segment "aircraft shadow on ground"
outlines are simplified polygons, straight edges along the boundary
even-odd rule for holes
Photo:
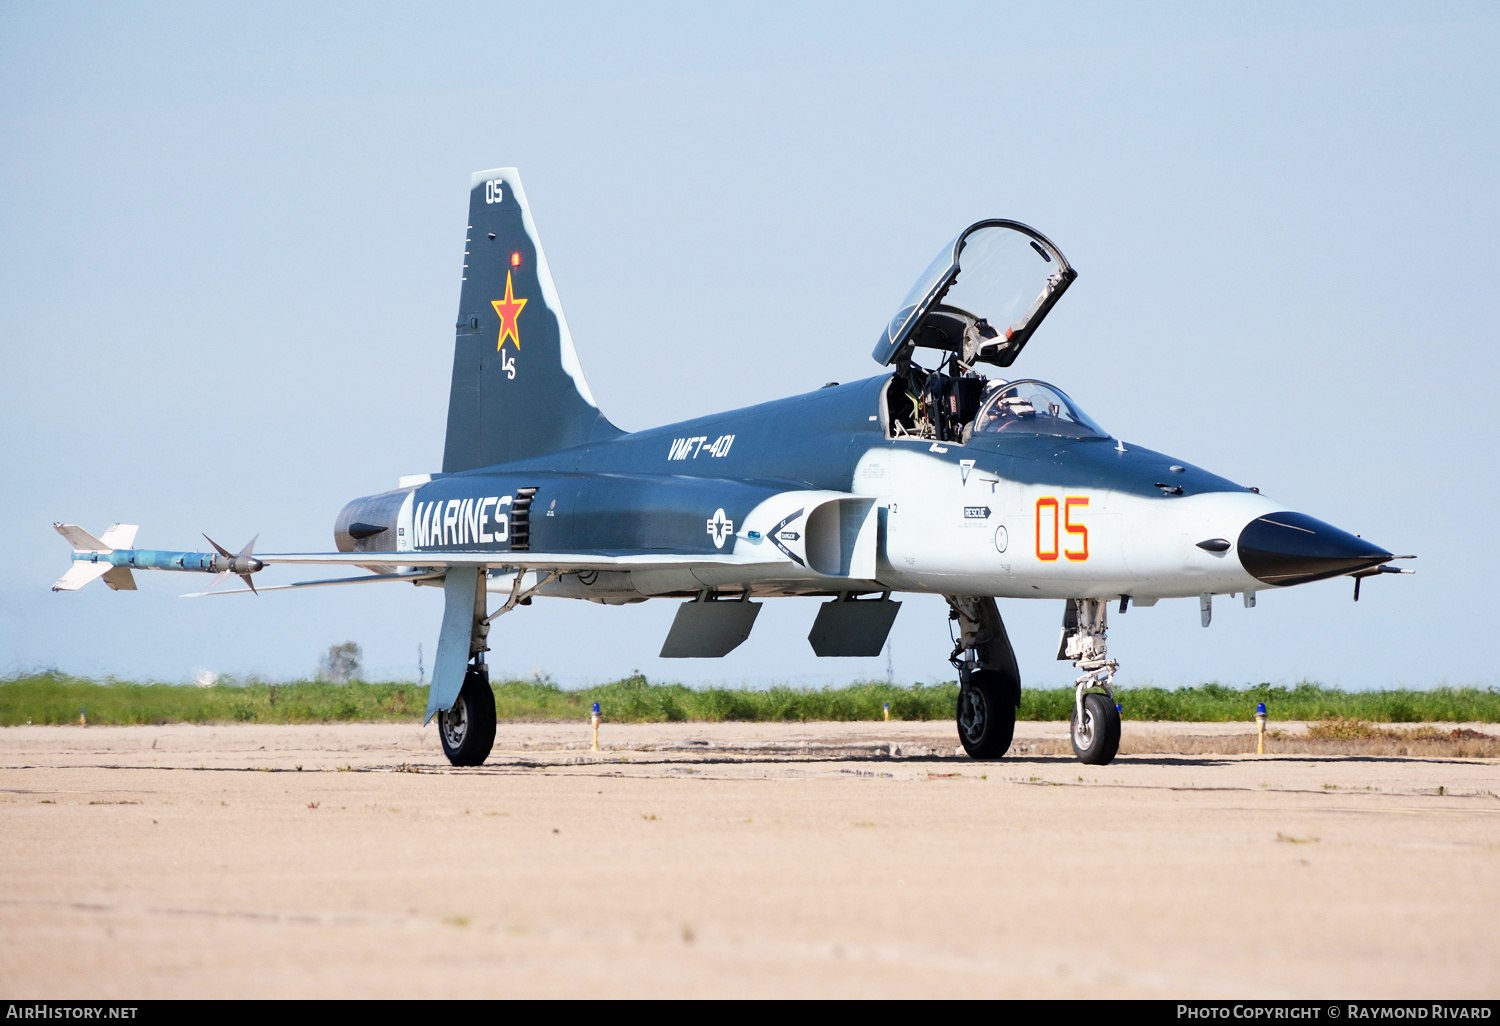
[[[962,755],[926,754],[900,755],[808,755],[706,756],[692,759],[610,758],[586,759],[576,755],[557,762],[530,760],[494,761],[478,767],[456,769],[445,764],[387,764],[364,766],[349,765],[303,771],[299,768],[251,766],[144,766],[120,764],[25,764],[2,767],[13,770],[89,769],[247,773],[317,773],[324,772],[500,775],[523,771],[576,770],[587,768],[611,768],[676,767],[686,771],[701,767],[771,765],[784,766],[853,763],[891,766],[937,764],[952,767],[957,763],[1003,771],[1006,766],[1076,767],[1082,765],[1073,755],[1017,755],[995,760],[973,761]],[[1406,756],[1344,755],[1332,756],[1288,755],[1265,761],[1267,768],[1295,763],[1336,764],[1432,764],[1481,763],[1493,761],[1479,758]],[[1207,768],[1246,766],[1246,760],[1229,757],[1162,754],[1119,755],[1109,766],[1120,769],[1136,766]]]

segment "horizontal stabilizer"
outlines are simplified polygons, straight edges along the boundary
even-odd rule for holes
[[[113,590],[138,590],[132,573],[129,567],[121,566],[113,566],[103,576],[103,580],[106,585]]]
[[[114,547],[97,538],[77,525],[54,523],[54,527],[72,546],[75,551],[92,552],[111,552]],[[131,528],[133,538],[134,528]]]
[[[110,563],[104,562],[75,562],[65,575],[52,586],[52,591],[75,591],[94,580],[114,569]]]

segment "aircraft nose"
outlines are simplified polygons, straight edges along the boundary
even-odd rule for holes
[[[1309,516],[1293,512],[1280,512],[1259,517],[1249,523],[1240,534],[1237,546],[1240,561],[1248,573],[1268,585],[1285,586],[1325,579],[1376,566],[1392,559],[1393,555],[1378,546]]]

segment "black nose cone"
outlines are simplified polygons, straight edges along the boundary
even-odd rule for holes
[[[1393,558],[1391,553],[1362,539],[1306,515],[1293,512],[1281,512],[1260,517],[1250,522],[1240,534],[1237,547],[1242,566],[1253,576],[1264,583],[1279,586],[1294,585],[1333,577],[1379,565]]]

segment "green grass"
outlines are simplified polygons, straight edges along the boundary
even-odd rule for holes
[[[223,681],[211,687],[82,679],[56,674],[32,674],[0,678],[0,725],[77,723],[82,708],[91,724],[105,725],[186,722],[299,723],[353,721],[419,721],[426,707],[426,688],[410,683],[246,682]],[[596,701],[609,722],[879,720],[886,701],[895,720],[945,720],[954,716],[957,684],[897,686],[875,681],[818,690],[777,687],[761,690],[718,688],[696,689],[679,684],[654,684],[639,676],[572,692],[538,679],[497,681],[494,688],[499,717],[514,720],[582,720]],[[1292,687],[1233,688],[1215,683],[1180,689],[1136,688],[1119,691],[1125,719],[1200,722],[1251,721],[1256,702],[1266,702],[1271,720],[1357,719],[1369,722],[1500,721],[1500,691],[1476,688],[1346,692],[1305,682]],[[1025,720],[1061,720],[1070,716],[1072,689],[1024,690],[1018,716]]]
[[[1312,720],[1345,719],[1397,723],[1443,721],[1500,722],[1500,693],[1493,689],[1470,687],[1349,692],[1304,681],[1292,687],[1263,685],[1238,689],[1214,682],[1172,690],[1145,686],[1118,690],[1123,719],[1189,722],[1223,722],[1251,720],[1257,703],[1264,702],[1271,720]],[[1065,719],[1070,715],[1072,689],[1024,691],[1018,717],[1032,720]]]
[[[0,678],[0,725],[78,723],[81,709],[86,711],[89,724],[107,725],[194,722],[292,723],[346,721],[408,721],[420,718],[425,709],[427,688],[409,684],[300,682],[288,684],[249,683],[241,686],[233,682],[208,687],[93,680],[50,674]]]
[[[549,683],[533,680],[496,683],[497,714],[503,718],[568,719],[587,716],[593,702],[599,702],[603,718],[615,722],[726,721],[838,721],[882,719],[884,703],[890,702],[892,719],[915,720],[947,719],[955,713],[957,684],[897,686],[879,682],[855,683],[845,687],[814,690],[778,686],[763,690],[715,688],[695,689],[679,684],[652,684],[638,674],[630,678],[577,691],[563,691]]]

